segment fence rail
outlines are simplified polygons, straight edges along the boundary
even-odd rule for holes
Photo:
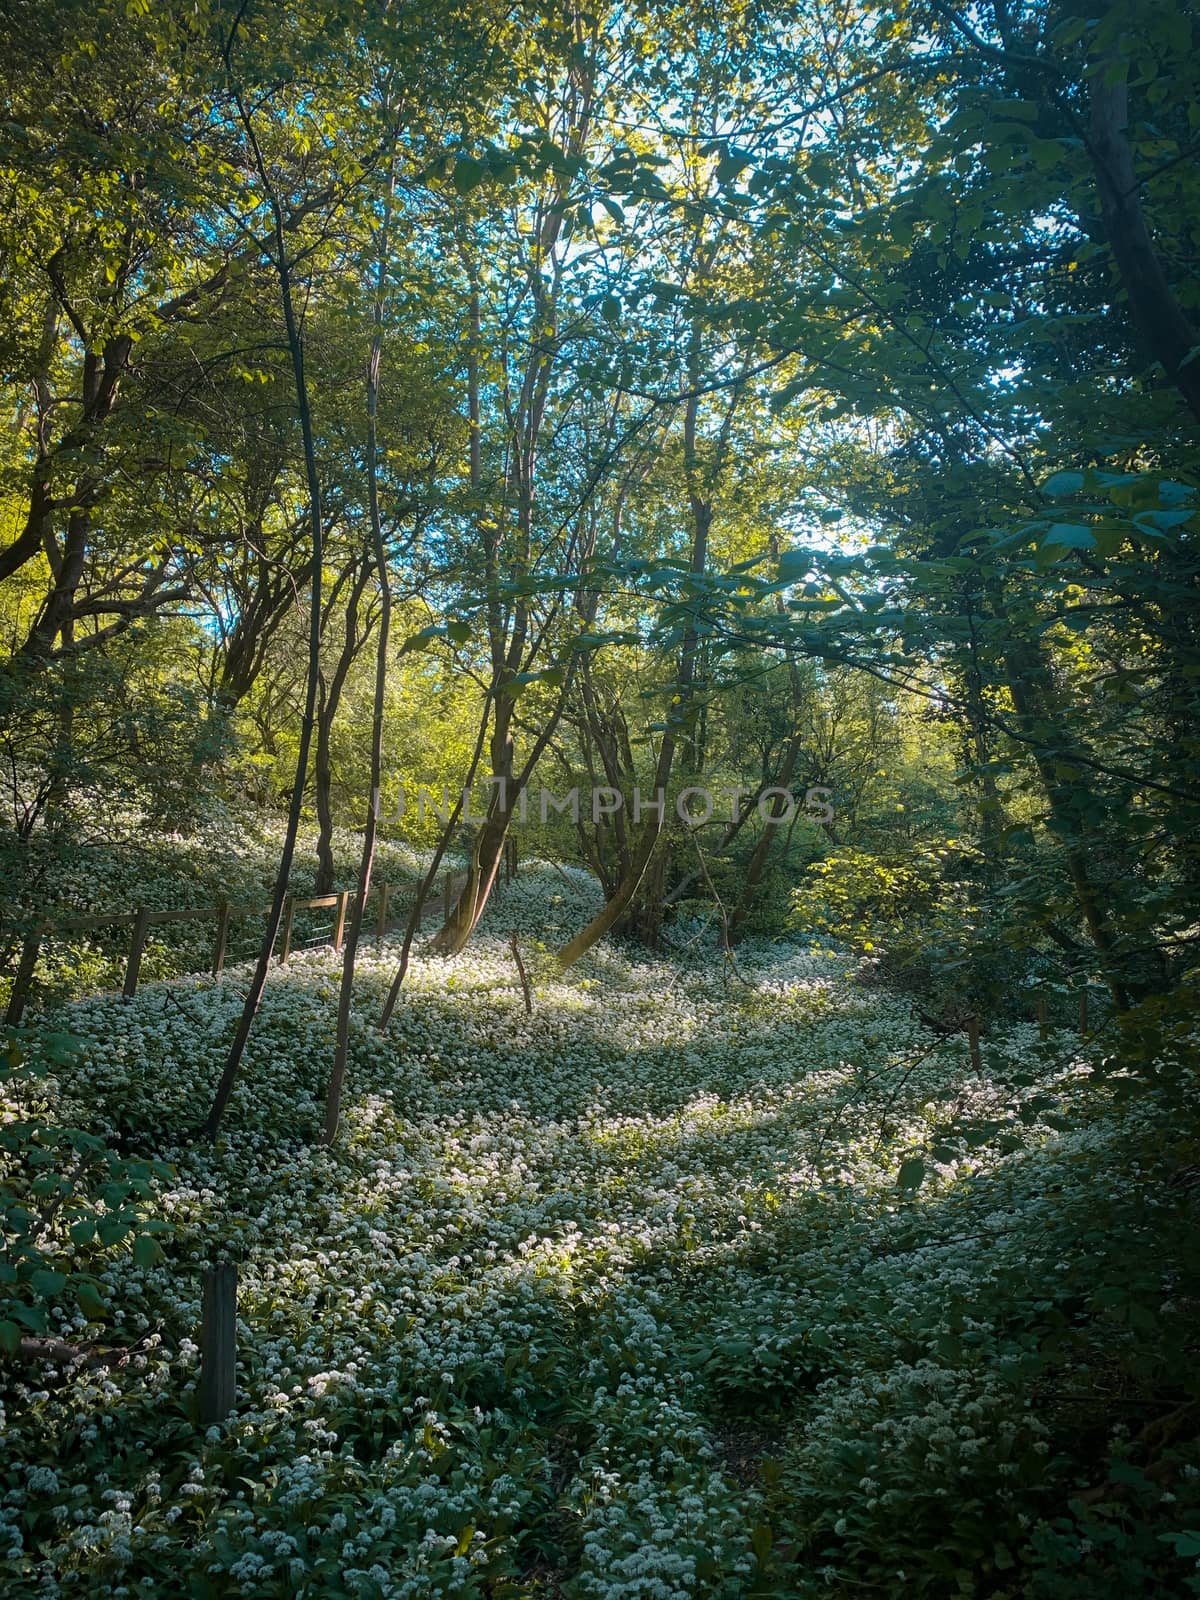
[[[130,911],[108,911],[80,916],[40,917],[24,941],[4,1019],[7,1026],[18,1026],[32,989],[38,956],[43,940],[56,934],[129,927],[130,935],[122,994],[127,1000],[136,993],[147,936],[152,926],[212,919],[215,924],[213,951],[209,969],[215,978],[224,971],[231,922],[242,917],[267,915],[270,908],[259,903],[235,904],[223,899],[213,906],[157,911],[143,906]],[[335,950],[341,950],[347,918],[360,891],[345,889],[318,896],[289,895],[285,902],[276,962],[286,963],[292,952],[296,913],[332,908],[334,916],[329,942]],[[382,941],[390,924],[410,912],[420,885],[376,882],[369,887],[367,903],[376,900],[375,939]],[[445,918],[466,881],[466,874],[443,873],[441,893],[427,892],[418,926],[433,914]],[[517,867],[515,842],[506,847],[496,886],[513,878]]]

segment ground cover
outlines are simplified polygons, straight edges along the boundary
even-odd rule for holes
[[[562,977],[538,943],[592,909],[594,890],[585,875],[529,864],[462,957],[415,961],[388,1036],[372,1026],[396,958],[395,940],[363,960],[341,1139],[332,1151],[315,1143],[333,1032],[337,963],[330,951],[304,953],[274,976],[217,1146],[193,1142],[240,1006],[241,971],[145,986],[131,1003],[100,995],[49,1012],[26,1044],[65,1029],[78,1043],[47,1075],[13,1089],[6,1111],[88,1130],[121,1152],[168,1162],[148,1209],[171,1227],[158,1253],[90,1240],[71,1248],[96,1274],[112,1310],[97,1320],[63,1293],[51,1326],[63,1338],[137,1347],[123,1368],[9,1367],[4,1374],[0,1576],[6,1594],[472,1596],[655,1600],[687,1595],[1116,1595],[1195,1593],[1200,1462],[1194,1441],[1195,1229],[1186,1227],[1195,1152],[1148,1098],[1122,1099],[1077,1039],[1014,1024],[984,1042],[984,1076],[971,1072],[965,1037],[933,1035],[863,967],[800,941],[750,944],[733,968],[703,942],[651,956],[609,943]],[[200,1270],[224,1256],[239,1260],[240,1405],[229,1426],[201,1429],[196,1412]],[[535,994],[529,1016],[507,941],[520,937]]]

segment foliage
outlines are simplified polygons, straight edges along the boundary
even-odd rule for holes
[[[275,898],[270,918],[240,917],[217,983],[204,924],[159,924],[130,1004],[112,997],[125,931],[45,938],[5,1090],[6,1346],[0,1548],[14,1595],[98,1591],[657,1600],[890,1593],[1028,1600],[1197,1591],[1195,947],[1200,920],[1200,349],[1197,17],[1171,0],[885,5],[466,2],[13,1],[0,17],[6,112],[0,127],[0,747],[5,985],[39,916]],[[326,929],[298,918],[295,961],[276,972],[271,947],[284,894],[365,874],[377,814],[383,879],[461,865],[465,886],[428,949],[309,950]],[[198,1268],[219,1253],[242,1262],[240,1408],[206,1435],[196,1429]],[[94,1334],[100,1306],[123,1357],[31,1367],[29,1341]],[[474,789],[476,815],[418,816],[416,788]],[[689,787],[736,799],[693,825],[674,810]],[[537,788],[584,793],[580,816],[539,816]],[[551,858],[500,890],[511,839]]]
[[[65,1035],[48,1034],[33,1039],[19,1030],[4,1030],[3,1120],[0,1124],[0,1197],[4,1251],[0,1267],[0,1355],[14,1356],[23,1336],[58,1333],[60,1324],[75,1330],[110,1322],[121,1311],[111,1305],[99,1275],[114,1258],[131,1248],[133,1263],[145,1269],[163,1256],[157,1236],[171,1231],[168,1222],[149,1214],[156,1188],[171,1178],[171,1168],[161,1161],[123,1158],[98,1135],[56,1122],[40,1081],[53,1071],[70,1072],[77,1058],[78,1042]]]
[[[180,979],[170,993],[78,1001],[68,1013],[80,1052],[43,1087],[54,1122],[110,1142],[118,1127],[144,1129],[175,1174],[156,1183],[150,1214],[173,1227],[170,1259],[141,1265],[118,1245],[96,1271],[134,1360],[99,1387],[82,1374],[52,1386],[9,1371],[3,1475],[7,1590],[19,1596],[92,1583],[369,1596],[526,1592],[538,1580],[577,1596],[820,1594],[878,1582],[947,1597],[974,1583],[985,1562],[1000,1595],[1187,1592],[1200,1483],[1194,1424],[1195,1145],[1145,1096],[1122,1107],[1069,1034],[1047,1047],[1019,1023],[985,1042],[988,1077],[974,1077],[962,1039],[935,1039],[896,994],[848,982],[844,963],[787,943],[747,942],[736,982],[709,956],[649,958],[602,945],[569,976],[533,959],[534,1013],[527,1017],[506,936],[515,927],[529,950],[566,885],[549,866],[526,866],[469,952],[451,960],[417,957],[389,1038],[367,1026],[390,975],[388,952],[363,958],[343,1138],[332,1150],[309,1143],[322,1111],[321,1043],[332,1027],[338,963],[327,951],[298,958],[268,986],[253,1076],[235,1091],[229,1133],[214,1149],[187,1144],[241,1001],[232,985]],[[231,1252],[240,1260],[239,1409],[207,1434],[195,1425],[199,1267]],[[935,1150],[916,1196],[897,1191],[897,1166],[927,1143]],[[994,1132],[949,1151],[939,1127],[948,1115]],[[584,911],[596,886],[567,872]]]
[[[859,950],[868,952],[876,948],[872,937],[901,929],[917,914],[928,911],[963,889],[963,880],[950,875],[961,865],[961,854],[952,839],[890,860],[859,851],[837,851],[810,866],[807,883],[793,895],[792,925],[843,940]]]

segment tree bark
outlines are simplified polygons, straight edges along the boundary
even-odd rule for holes
[[[285,902],[300,823],[314,725],[320,663],[323,532],[320,484],[309,394],[305,370],[303,338],[295,311],[282,205],[266,170],[250,117],[239,95],[238,110],[271,211],[274,246],[274,266],[278,280],[302,434],[311,527],[312,576],[305,699],[301,722],[297,760],[280,860],[260,951],[241,1014],[204,1129],[205,1137],[214,1140],[239,1073],[251,1029],[264,991]]]
[[[680,731],[685,727],[691,704],[699,642],[698,630],[689,626],[682,641],[675,687],[676,693],[662,741],[655,773],[653,801],[661,801],[661,809],[654,808],[654,822],[647,824],[631,858],[630,865],[618,889],[593,920],[560,949],[556,958],[563,970],[574,964],[597,942],[614,928],[637,894],[665,824],[667,793]],[[701,491],[698,481],[697,440],[698,398],[695,393],[686,405],[684,445],[692,523],[691,573],[698,576],[705,571],[712,517],[712,501]]]
[[[318,821],[316,894],[330,894],[335,883],[336,867],[332,847],[334,821],[332,799],[332,731],[350,668],[369,636],[373,624],[370,620],[360,633],[359,614],[362,597],[373,568],[373,558],[364,552],[350,583],[342,644],[329,681],[319,676],[314,769],[314,789]]]
[[[349,1050],[350,1015],[356,960],[370,890],[381,800],[386,689],[392,603],[388,559],[380,511],[378,473],[378,405],[382,351],[384,299],[392,210],[394,203],[397,128],[393,128],[388,191],[380,226],[374,301],[372,308],[373,329],[366,374],[368,504],[372,554],[380,585],[381,605],[376,653],[371,736],[369,793],[359,870],[359,895],[353,903],[344,947],[331,1075],[327,1093],[323,1142],[331,1146],[336,1137]]]
[[[1105,230],[1130,306],[1133,319],[1149,351],[1186,402],[1193,416],[1200,421],[1200,331],[1191,323],[1169,283],[1139,200],[1140,189],[1128,136],[1128,103],[1127,64],[1114,57],[1095,62],[1091,80],[1089,150],[1096,175]]]

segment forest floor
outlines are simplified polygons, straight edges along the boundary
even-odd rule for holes
[[[669,1600],[676,1596],[1114,1596],[1200,1593],[1200,1456],[1189,1367],[1195,1317],[1195,1146],[1143,1098],[1120,1099],[1081,1040],[1014,1022],[984,1036],[984,1075],[972,1074],[965,1037],[936,1037],[856,962],[794,942],[748,943],[731,968],[705,938],[655,956],[610,943],[561,976],[547,954],[594,906],[590,879],[529,864],[454,961],[415,959],[388,1035],[372,1025],[396,962],[396,938],[362,958],[342,1134],[332,1151],[315,1143],[332,1044],[338,961],[328,949],[302,954],[273,975],[219,1142],[194,1144],[239,1010],[245,971],[147,984],[129,1004],[109,995],[60,1005],[40,1026],[75,1036],[79,1053],[38,1089],[51,1116],[172,1164],[153,1204],[172,1229],[159,1262],[110,1259],[101,1274],[116,1312],[105,1339],[138,1347],[124,1368],[9,1373],[0,1462],[0,1587],[6,1595],[480,1597]],[[205,1430],[196,1423],[201,1267],[224,1257],[239,1261],[239,1399],[229,1424]],[[529,1016],[506,936],[518,931],[534,992]],[[62,1337],[89,1336],[83,1313],[62,1310]]]

